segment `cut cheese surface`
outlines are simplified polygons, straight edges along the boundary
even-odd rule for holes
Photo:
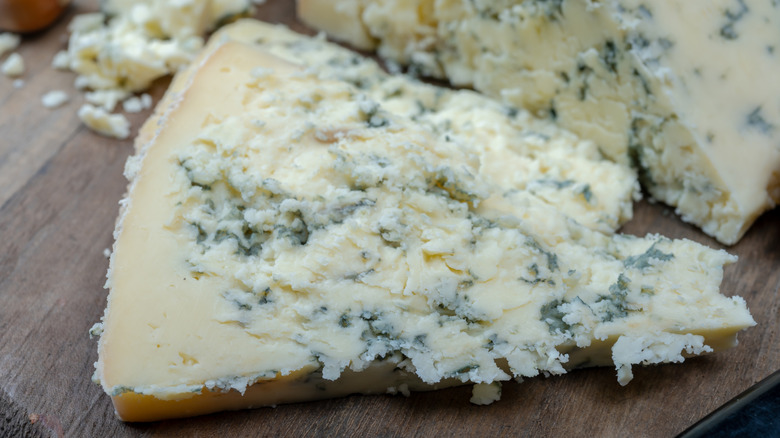
[[[631,365],[670,362],[734,345],[736,332],[755,324],[742,299],[719,294],[723,265],[735,261],[730,255],[685,240],[615,235],[571,218],[543,195],[502,174],[512,171],[493,162],[531,157],[508,147],[484,154],[472,139],[448,140],[428,124],[351,83],[228,38],[229,27],[188,71],[180,73],[156,114],[141,132],[136,156],[128,162],[129,191],[118,220],[107,285],[111,289],[102,323],[96,377],[112,399],[120,419],[145,421],[360,393],[398,393],[475,382],[474,403],[490,403],[500,395],[500,382],[546,373],[559,374],[578,366],[614,365],[621,385],[631,380]],[[275,32],[283,32],[271,26],[248,22],[237,24]]]
[[[359,20],[337,22],[341,29],[331,34],[365,49],[370,41],[382,56],[409,66],[415,72],[448,79],[455,84],[472,86],[511,105],[526,108],[587,139],[594,140],[604,154],[619,163],[630,164],[639,171],[644,186],[652,196],[677,208],[683,219],[696,224],[723,243],[734,244],[760,214],[780,201],[780,81],[775,80],[780,67],[780,5],[762,0],[722,0],[706,2],[614,0],[602,2],[571,0],[552,2],[521,0],[505,2],[452,0],[448,1],[298,0],[299,14],[305,22],[329,32],[337,23],[322,9],[340,10],[340,16],[358,16]]]
[[[308,38],[280,26],[270,26],[254,20],[244,20],[219,31],[213,38],[214,42],[229,40],[247,43],[316,73],[320,77],[347,82],[391,112],[403,116],[433,132],[440,140],[457,144],[479,157],[479,173],[507,188],[530,191],[545,202],[591,228],[606,232],[614,231],[632,217],[632,201],[640,196],[635,172],[605,159],[593,142],[580,139],[547,120],[536,120],[528,112],[512,108],[470,91],[457,91],[425,84],[405,76],[387,74],[373,61],[318,38]]]

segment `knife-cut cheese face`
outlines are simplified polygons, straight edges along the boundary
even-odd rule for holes
[[[484,404],[496,399],[501,381],[543,373],[560,374],[576,366],[615,365],[621,384],[631,380],[631,365],[674,361],[734,345],[736,332],[754,324],[743,300],[719,294],[723,265],[734,261],[730,255],[684,240],[613,235],[582,224],[505,174],[513,170],[499,164],[527,156],[508,147],[487,155],[466,138],[449,142],[435,130],[346,81],[329,78],[251,46],[222,38],[180,77],[141,134],[136,156],[128,160],[129,193],[122,205],[107,284],[110,292],[102,326],[96,375],[124,421],[145,421],[360,393],[409,392],[467,383],[477,383],[473,401]]]

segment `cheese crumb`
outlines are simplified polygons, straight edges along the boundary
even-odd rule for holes
[[[2,65],[0,68],[3,74],[9,77],[20,76],[24,73],[25,69],[24,63],[23,59],[20,54],[15,52],[10,55]]]
[[[127,91],[119,89],[107,89],[103,90],[98,90],[85,93],[85,100],[92,105],[99,106],[109,112],[114,110],[117,104],[127,97],[129,94]]]
[[[57,69],[74,71],[77,75],[73,86],[80,90],[89,90],[84,97],[88,103],[79,110],[79,116],[92,130],[108,136],[126,139],[129,135],[129,123],[124,116],[110,114],[120,102],[125,112],[139,112],[152,106],[152,98],[147,94],[132,98],[132,94],[146,89],[158,78],[174,73],[187,65],[203,45],[202,35],[216,27],[224,19],[245,14],[251,11],[251,0],[185,0],[181,1],[149,0],[128,1],[120,0],[107,0],[100,3],[103,12],[77,15],[67,27],[71,33],[67,50],[57,53],[52,60],[52,66]],[[0,37],[0,49],[3,41]]]
[[[137,97],[132,97],[127,99],[122,103],[124,111],[128,113],[135,113],[142,112],[143,108],[140,101]]]
[[[84,104],[79,110],[77,114],[84,124],[92,130],[102,135],[121,139],[125,139],[129,137],[130,124],[126,117],[120,114],[110,114],[102,108],[96,107],[90,104]]]
[[[86,14],[81,14],[74,17],[68,26],[68,30],[73,33],[82,32],[86,32],[98,29],[102,27],[105,21],[105,15],[101,13],[88,13]]]
[[[472,395],[470,402],[477,405],[488,405],[500,399],[501,395],[501,382],[496,381],[491,383],[479,383],[474,385],[472,389]]]
[[[145,108],[151,108],[152,104],[153,103],[152,98],[149,94],[145,93],[140,96],[140,97],[142,104]]]
[[[58,70],[68,70],[70,66],[70,58],[67,51],[62,51],[57,52],[52,60],[52,67]]]
[[[387,394],[395,395],[400,394],[408,398],[411,394],[408,385],[409,384],[403,383],[396,387],[388,387],[387,390]]]
[[[21,39],[18,35],[10,33],[2,33],[0,36],[0,58],[6,53],[16,49],[19,46]]]
[[[49,108],[56,108],[61,106],[66,103],[69,99],[68,94],[61,90],[53,90],[43,95],[42,99],[42,103],[44,107]]]
[[[142,111],[151,107],[151,96],[147,94],[143,94],[142,96],[134,96],[127,99],[122,102],[123,110],[129,113],[137,113]]]
[[[682,352],[684,351],[688,354],[699,355],[703,353],[712,352],[712,348],[704,344],[704,336],[689,334],[656,333],[643,335],[635,337],[631,336],[620,336],[612,348],[612,357],[617,371],[618,381],[623,387],[632,380],[633,376],[631,365],[636,364],[653,364],[675,362],[683,362],[684,358]]]

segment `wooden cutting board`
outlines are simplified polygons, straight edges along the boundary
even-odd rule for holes
[[[635,369],[635,379],[626,388],[618,385],[613,368],[577,370],[563,376],[534,378],[504,385],[502,400],[484,408],[469,404],[470,387],[401,396],[360,396],[145,424],[126,424],[116,420],[110,400],[90,379],[96,359],[96,343],[86,332],[102,316],[107,292],[102,288],[108,263],[103,251],[111,246],[114,221],[126,183],[122,173],[125,160],[132,150],[132,140],[118,141],[98,136],[81,125],[75,114],[84,97],[73,89],[74,74],[55,71],[50,66],[53,55],[67,45],[66,25],[74,14],[97,10],[96,1],[75,1],[65,17],[45,32],[26,36],[19,50],[27,64],[23,88],[14,88],[11,80],[0,76],[0,436],[212,436],[552,436],[659,437],[673,436],[780,367],[780,209],[763,216],[739,244],[727,249],[741,258],[726,270],[723,292],[744,296],[758,325],[741,334],[739,347],[716,355],[674,364]],[[722,246],[681,221],[666,206],[641,203],[636,206],[636,218],[622,229],[631,234],[661,233],[674,238],[687,238],[718,248]],[[290,24],[294,29],[312,33],[296,21],[293,0],[270,0],[255,14],[259,19]],[[52,89],[66,90],[72,97],[68,104],[52,111],[41,106],[41,95]],[[150,92],[157,102],[169,80],[160,80]],[[150,111],[129,115],[135,131]]]

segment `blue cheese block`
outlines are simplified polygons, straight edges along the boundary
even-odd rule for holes
[[[737,332],[755,324],[742,299],[719,294],[723,266],[735,258],[689,241],[650,236],[643,238],[602,233],[573,220],[531,189],[516,189],[498,175],[488,179],[481,170],[483,157],[465,143],[447,141],[428,125],[390,111],[349,82],[330,79],[251,46],[231,40],[211,47],[188,71],[182,73],[140,136],[137,152],[125,169],[131,183],[117,225],[107,284],[110,291],[104,319],[93,331],[100,334],[95,378],[112,398],[120,419],[146,421],[361,393],[404,393],[469,383],[477,384],[472,401],[483,405],[499,398],[501,382],[544,374],[561,374],[576,366],[614,365],[621,385],[631,380],[631,365],[681,361],[686,357],[734,346]]]
[[[375,47],[381,55],[420,73],[448,79],[455,84],[471,86],[511,105],[526,108],[595,143],[607,157],[637,169],[645,187],[653,197],[677,208],[683,219],[697,225],[723,243],[735,244],[759,215],[780,201],[780,81],[775,79],[780,68],[780,5],[764,0],[721,0],[702,2],[672,0],[645,2],[637,0],[487,1],[299,0],[299,14],[304,21],[366,49]],[[338,10],[341,18],[354,17],[351,21],[333,21],[334,15],[321,12],[325,9]]]

